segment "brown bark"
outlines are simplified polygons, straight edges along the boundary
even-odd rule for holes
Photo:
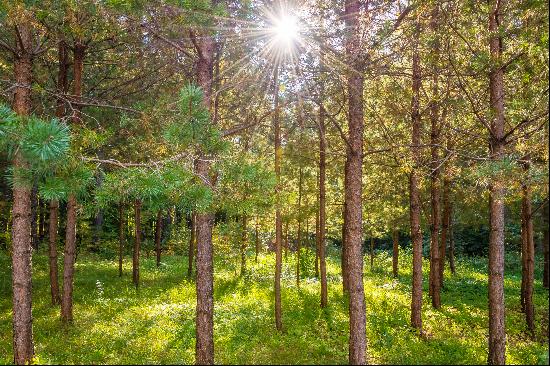
[[[52,305],[60,304],[61,299],[60,298],[58,274],[57,249],[58,214],[59,208],[59,204],[57,200],[53,200],[50,202],[49,229],[49,273]]]
[[[77,201],[74,194],[69,194],[67,205],[67,215],[66,234],[64,254],[63,286],[61,306],[61,320],[65,323],[69,323],[73,321],[73,300],[74,268],[76,252],[76,232],[77,210]]]
[[[550,262],[550,249],[549,226],[549,202],[547,201],[545,205],[543,216],[544,227],[543,236],[544,265],[543,276],[543,285],[545,288],[549,288],[550,276],[550,272],[549,268]]]
[[[317,210],[316,215],[316,220],[315,225],[316,223],[315,230],[316,230],[315,235],[315,277],[319,279],[319,249],[320,245],[319,242],[320,234],[319,236],[320,230],[319,231],[320,226],[319,213]],[[318,204],[318,199],[317,202]]]
[[[74,42],[73,49],[73,95],[74,101],[78,103],[81,101],[82,91],[83,69],[86,50],[86,45],[82,42],[83,41],[79,39]],[[73,108],[72,120],[74,124],[81,124],[81,108],[79,104],[76,104]]]
[[[118,261],[119,273],[119,277],[122,277],[123,273],[123,252],[125,237],[124,208],[123,201],[119,202],[119,246]]]
[[[361,6],[358,0],[346,0],[344,12],[348,31],[346,39],[346,54],[348,65],[352,68],[347,73],[349,115],[348,122],[348,145],[346,155],[346,168],[345,203],[347,260],[347,267],[349,274],[349,307],[350,323],[349,364],[366,364],[366,312],[363,282],[362,231],[362,168],[364,116],[363,107],[363,85],[362,62],[359,58],[361,51],[360,39],[361,35],[359,16]]]
[[[196,240],[196,216],[195,212],[192,213],[191,222],[191,229],[189,242],[188,253],[188,271],[187,275],[190,279],[191,278],[193,273],[194,257],[194,253],[195,249],[194,248]]]
[[[38,202],[38,213],[39,217],[38,224],[39,222],[38,229],[38,238],[39,242],[43,240],[44,239],[45,227],[45,209],[43,200],[39,199]]]
[[[412,129],[412,145],[411,149],[413,165],[409,178],[410,220],[411,234],[411,238],[413,250],[413,268],[412,289],[411,312],[411,325],[422,332],[422,236],[420,224],[421,213],[420,196],[418,185],[418,168],[420,164],[421,120],[419,109],[419,97],[421,86],[421,76],[419,55],[418,48],[418,39],[420,35],[420,28],[417,20],[414,38],[414,44],[412,66],[412,89],[413,93],[411,109]]]
[[[161,242],[162,220],[162,210],[158,210],[157,215],[155,229],[155,237],[156,259],[156,264],[158,268],[160,266],[161,258]]]
[[[137,290],[139,286],[139,275],[140,257],[141,235],[141,201],[138,199],[134,201],[135,226],[135,236],[133,252],[133,259],[132,266],[133,282]]]
[[[322,104],[319,109],[319,251],[319,265],[321,280],[321,307],[323,308],[327,306],[328,300],[327,275],[325,254],[326,242],[325,238],[326,228],[326,187],[325,183],[326,177],[326,147],[325,124],[325,113]]]
[[[490,220],[488,296],[489,300],[489,341],[488,364],[505,364],[505,356],[506,340],[504,320],[505,316],[504,297],[504,214],[505,183],[498,176],[493,178],[490,187]],[[502,40],[499,35],[501,4],[500,0],[492,0],[490,4],[489,25],[490,41],[489,39],[490,52],[493,63],[489,77],[491,124],[490,154],[493,161],[497,162],[501,161],[504,155],[504,135],[505,118],[503,68],[500,68],[502,48]]]
[[[439,278],[440,282],[440,287],[442,287],[444,282],[444,273],[445,265],[446,251],[451,215],[451,204],[449,196],[450,196],[450,181],[447,174],[443,180],[443,191],[442,195],[443,205],[443,210],[442,227],[439,246],[440,256]]]
[[[296,260],[296,281],[297,287],[300,287],[300,266],[301,246],[302,242],[301,221],[302,220],[301,213],[301,203],[302,195],[303,171],[301,165],[299,169],[298,205],[298,228],[297,237]]]
[[[63,40],[58,41],[58,67],[57,92],[60,94],[66,94],[68,90],[68,79],[69,59],[69,55],[66,42]],[[60,119],[65,116],[65,102],[60,96],[57,100],[56,113],[56,117]]]
[[[282,227],[280,193],[281,188],[280,184],[281,166],[282,151],[281,142],[281,136],[279,116],[279,97],[278,64],[275,71],[273,95],[274,93],[274,110],[273,121],[275,153],[275,165],[276,187],[275,191],[276,199],[276,233],[275,248],[276,254],[275,281],[275,315],[276,329],[280,332],[282,329],[281,291],[281,286],[280,282],[282,266],[282,254],[281,250],[282,242]]]
[[[456,274],[456,270],[454,258],[454,244],[453,225],[452,212],[453,208],[451,203],[449,209],[450,213],[449,214],[449,254],[448,253],[449,261],[449,267],[453,275]]]
[[[31,362],[34,354],[32,330],[32,296],[31,231],[31,190],[29,186],[22,184],[15,184],[13,190],[12,227],[12,278],[13,300],[13,338],[14,364],[26,364]],[[14,55],[14,77],[17,85],[14,89],[13,109],[18,115],[25,116],[30,114],[31,106],[32,60],[32,36],[30,24],[24,24],[15,26],[20,38],[17,43],[17,51]],[[15,179],[18,175],[18,169],[24,169],[29,165],[18,150],[14,157],[13,163]]]
[[[244,276],[246,272],[246,251],[248,242],[248,238],[247,217],[245,213],[242,217],[242,226],[241,231],[242,229],[241,246],[241,276]]]
[[[31,190],[31,245],[36,252],[39,248],[38,231],[38,216],[39,212],[38,191],[38,184],[34,183]]]
[[[345,204],[344,202],[342,213],[343,217],[342,230],[342,237],[341,260],[342,282],[343,289],[343,293],[346,294],[348,293],[349,285],[349,277],[347,269],[347,260],[346,241],[346,237],[345,239],[346,233]],[[345,187],[345,182],[344,185]]]
[[[535,253],[533,231],[532,209],[531,196],[531,188],[527,182],[522,182],[522,239],[522,260],[525,268],[522,272],[522,288],[523,310],[525,313],[527,326],[529,331],[534,335],[534,306],[533,301],[534,279],[534,255]],[[529,168],[529,163],[525,163],[524,167],[527,172]]]
[[[201,212],[196,214],[196,230],[197,246],[196,269],[196,290],[197,296],[196,319],[196,336],[195,359],[196,364],[214,364],[213,319],[214,308],[213,295],[213,253],[212,234],[214,222],[214,215],[209,212]],[[212,85],[215,43],[211,35],[207,34],[197,34],[193,33],[192,40],[198,55],[196,73],[198,84],[203,92],[203,104],[209,111],[211,105]],[[207,179],[208,183],[212,184],[213,180],[210,176],[210,161],[200,156],[195,165],[196,173]]]
[[[431,187],[430,191],[431,197],[431,203],[430,268],[430,292],[433,308],[440,308],[441,304],[440,295],[440,267],[439,238],[439,232],[441,223],[440,204],[440,156],[439,152],[440,138],[440,128],[439,103],[436,99],[438,96],[439,69],[437,64],[439,51],[438,26],[439,17],[438,4],[436,3],[433,8],[430,23],[430,28],[434,37],[432,48],[433,65],[432,70],[433,74],[432,87],[432,99],[430,102],[431,140]]]
[[[399,234],[398,230],[394,229],[392,234],[393,244],[392,268],[393,277],[396,278],[398,277],[398,266],[399,250],[399,246],[398,242],[399,238]]]

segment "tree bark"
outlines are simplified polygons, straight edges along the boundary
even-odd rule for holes
[[[451,271],[451,272],[454,276],[456,273],[455,260],[454,262],[455,254],[454,240],[453,229],[453,220],[452,216],[453,208],[452,203],[449,208],[449,256],[449,267]]]
[[[432,47],[433,66],[432,69],[432,99],[430,102],[431,140],[431,187],[430,191],[431,197],[431,205],[430,266],[430,293],[432,301],[432,306],[437,309],[441,307],[440,292],[440,273],[439,232],[441,223],[440,204],[440,156],[439,152],[440,138],[440,128],[439,103],[436,99],[438,96],[439,69],[437,64],[438,60],[439,48],[438,29],[439,14],[438,3],[435,3],[431,15],[430,26],[434,39]]]
[[[298,227],[297,238],[296,261],[296,282],[298,289],[300,286],[300,262],[302,238],[301,225],[301,219],[302,221],[301,212],[302,189],[303,177],[303,171],[300,165],[299,172],[299,178],[298,201]]]
[[[415,26],[412,66],[412,88],[413,94],[411,108],[412,130],[412,145],[411,149],[413,165],[409,178],[410,220],[411,234],[411,238],[413,249],[413,267],[411,313],[411,325],[415,328],[422,332],[422,242],[422,235],[420,223],[421,219],[420,195],[418,185],[419,175],[418,170],[420,165],[421,123],[421,119],[419,109],[419,98],[421,86],[421,75],[418,45],[418,39],[420,35],[420,28],[417,18]]]
[[[442,227],[440,239],[440,245],[439,249],[440,253],[440,264],[439,271],[440,289],[443,285],[444,281],[444,272],[445,266],[446,250],[451,216],[451,204],[449,196],[450,196],[450,180],[447,174],[443,180],[443,191],[442,195],[443,203],[443,214]]]
[[[61,303],[59,288],[57,253],[57,242],[58,220],[59,201],[53,199],[50,203],[49,228],[49,273],[52,305],[57,305]]]
[[[66,234],[64,254],[63,287],[61,306],[61,319],[63,323],[69,323],[73,321],[73,300],[74,268],[76,253],[76,232],[77,210],[77,201],[74,194],[69,194],[67,205],[67,217]]]
[[[276,232],[275,249],[276,255],[275,278],[275,317],[276,329],[282,332],[281,288],[280,279],[281,278],[282,262],[282,254],[281,250],[282,242],[282,230],[281,209],[280,192],[281,188],[280,183],[282,150],[281,143],[281,137],[279,115],[279,82],[278,78],[279,72],[279,64],[276,67],[274,78],[274,87],[273,91],[274,97],[274,112],[273,119],[275,154],[275,165],[276,187],[275,191],[276,199]]]
[[[315,231],[316,229],[315,238],[315,277],[319,279],[319,250],[320,244],[319,245],[320,234],[319,236],[320,230],[320,226],[319,213],[317,210],[316,215],[316,222]],[[318,199],[317,202],[318,204]]]
[[[392,268],[393,277],[396,278],[398,277],[398,266],[399,250],[399,246],[398,242],[399,238],[399,234],[398,230],[394,229],[392,237],[393,241],[393,245]]]
[[[32,299],[31,228],[31,188],[24,184],[17,184],[13,186],[12,230],[12,278],[13,300],[13,340],[14,364],[29,364],[33,360],[34,352],[32,329]],[[15,26],[19,36],[17,44],[17,50],[14,54],[14,71],[15,81],[17,85],[14,89],[13,109],[19,116],[26,116],[30,114],[31,108],[32,62],[32,34],[30,24],[21,24]],[[24,169],[29,165],[20,152],[16,151],[13,162],[15,178],[18,178],[18,169]]]
[[[326,265],[325,253],[326,243],[325,237],[326,229],[326,186],[325,182],[326,178],[326,147],[325,124],[325,112],[322,103],[319,109],[319,262],[321,281],[321,307],[326,308],[328,301],[328,295]]]
[[[342,281],[343,291],[344,294],[348,294],[349,286],[349,277],[347,269],[347,262],[346,239],[346,222],[345,213],[346,211],[344,202],[342,213],[343,217],[342,232],[342,237],[341,260]],[[345,182],[344,185],[345,187]]]
[[[213,318],[214,309],[213,292],[213,253],[212,234],[214,223],[214,214],[210,212],[196,212],[196,221],[197,252],[196,263],[196,290],[197,296],[196,319],[196,335],[195,360],[196,364],[214,364]],[[203,104],[209,111],[211,103],[215,42],[210,34],[194,34],[192,38],[198,56],[196,73],[198,83],[203,93]],[[210,175],[210,163],[206,156],[202,156],[197,159],[195,167],[196,173],[205,178],[209,184],[213,184],[213,180]]]
[[[133,260],[132,265],[133,273],[133,282],[137,290],[139,287],[139,273],[140,257],[141,235],[141,202],[138,198],[134,202],[135,226],[135,236],[133,252]]]
[[[550,280],[550,249],[549,224],[549,202],[547,201],[545,205],[543,216],[544,227],[543,236],[544,263],[543,278],[543,286],[548,289]]]
[[[31,195],[31,246],[36,252],[39,248],[38,225],[39,208],[38,195],[38,186],[35,182],[32,186]]]
[[[524,181],[522,185],[522,261],[524,265],[524,271],[522,271],[522,300],[523,310],[525,313],[528,330],[534,335],[534,306],[533,301],[534,279],[534,248],[533,225],[532,215],[531,188],[528,183]],[[523,167],[527,173],[529,168],[529,163],[525,163]]]
[[[490,192],[490,219],[488,295],[489,301],[489,342],[488,363],[494,365],[505,364],[505,351],[506,347],[504,293],[504,212],[505,184],[498,176],[493,178],[489,188]],[[500,162],[504,155],[504,133],[505,119],[503,70],[501,66],[502,40],[499,35],[501,4],[500,0],[491,0],[490,4],[489,25],[490,41],[489,39],[490,52],[493,63],[489,77],[491,124],[490,154],[493,161]]]
[[[122,277],[123,273],[123,251],[125,238],[124,207],[122,200],[121,202],[120,200],[118,210],[119,208],[119,248],[118,259],[119,277]]]
[[[366,364],[366,313],[363,280],[362,233],[362,170],[364,115],[363,108],[363,85],[362,62],[359,58],[361,51],[361,32],[359,18],[361,7],[360,2],[356,0],[346,0],[344,12],[348,31],[346,39],[346,55],[350,69],[347,74],[349,115],[348,122],[348,144],[346,156],[346,168],[345,203],[347,260],[347,268],[349,272],[349,307],[350,323],[349,364]]]
[[[162,219],[162,210],[158,210],[157,215],[155,229],[155,237],[156,259],[156,264],[158,268],[160,266],[161,258],[161,241]]]
[[[246,253],[248,238],[247,218],[246,214],[242,214],[242,223],[241,252],[241,276],[244,276],[246,272]]]

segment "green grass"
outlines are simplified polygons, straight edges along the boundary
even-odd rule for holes
[[[102,363],[194,363],[194,313],[196,300],[194,283],[185,278],[187,259],[179,256],[164,257],[162,266],[157,270],[153,259],[142,259],[141,286],[137,292],[132,285],[129,258],[126,258],[125,275],[120,279],[117,274],[117,264],[92,255],[81,255],[77,262],[74,298],[75,325],[63,327],[59,320],[59,308],[50,306],[47,259],[43,254],[33,257],[33,295],[34,337],[37,361],[41,363],[97,364]],[[320,283],[308,271],[299,290],[295,284],[293,254],[284,265],[282,305],[284,330],[282,334],[275,331],[273,316],[273,254],[261,255],[258,265],[249,257],[249,273],[242,278],[237,276],[238,266],[235,259],[217,258],[215,266],[215,358],[217,363],[320,364],[347,363],[348,322],[346,301],[341,292],[338,258],[328,258],[329,308],[322,311],[319,306]],[[423,317],[427,338],[420,338],[409,326],[409,301],[411,291],[410,254],[402,254],[399,280],[391,279],[391,258],[383,252],[377,254],[374,271],[365,260],[365,288],[367,308],[367,329],[369,362],[397,364],[477,364],[486,362],[487,346],[487,260],[476,258],[458,260],[456,277],[446,273],[441,310],[432,310],[425,295]],[[523,315],[520,311],[519,292],[521,278],[518,259],[510,254],[507,258],[505,286],[506,300],[507,362],[511,364],[548,363],[548,291],[542,288],[540,270],[537,266],[535,285],[536,331],[534,340],[527,334]],[[11,363],[12,353],[10,260],[4,252],[0,257],[0,363]],[[428,265],[424,262],[425,276]]]

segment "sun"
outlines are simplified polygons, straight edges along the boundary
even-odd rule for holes
[[[300,34],[300,29],[298,21],[296,17],[286,14],[280,15],[280,17],[273,19],[273,26],[271,27],[271,31],[273,35],[276,42],[281,46],[287,47],[291,47],[299,38]]]

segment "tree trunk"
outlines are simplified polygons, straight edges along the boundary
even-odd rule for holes
[[[57,248],[58,215],[59,203],[57,200],[52,200],[50,203],[49,228],[49,271],[51,294],[52,305],[60,304],[60,297],[58,275]]]
[[[39,213],[38,190],[38,186],[35,182],[32,187],[31,194],[31,245],[36,252],[39,248],[38,231],[38,217]]]
[[[13,188],[12,231],[12,278],[13,300],[13,338],[14,364],[29,364],[32,360],[34,353],[32,330],[32,296],[31,231],[31,191],[28,186],[16,184]],[[32,62],[32,32],[29,24],[16,25],[20,38],[17,44],[17,52],[14,56],[14,73],[17,86],[14,89],[13,109],[19,115],[25,116],[30,114],[31,108]],[[19,175],[18,170],[27,168],[28,164],[19,150],[15,154],[13,162],[15,182]]]
[[[141,235],[141,201],[138,199],[134,201],[135,226],[135,236],[133,254],[133,260],[132,264],[133,272],[132,271],[133,277],[133,282],[137,290],[139,287],[139,273],[140,257]]]
[[[285,261],[286,261],[288,257],[289,243],[289,222],[288,220],[285,224],[285,232],[284,246],[285,252],[284,250]]]
[[[196,260],[196,290],[197,296],[196,319],[196,336],[195,359],[196,364],[214,364],[213,318],[214,311],[213,290],[213,251],[212,234],[214,223],[214,214],[207,212],[201,212],[196,214],[197,255]],[[212,85],[215,43],[211,35],[205,34],[193,34],[193,40],[198,55],[197,66],[197,81],[203,92],[203,104],[209,111],[211,105]],[[195,167],[197,173],[206,179],[208,184],[214,184],[213,180],[210,175],[210,161],[201,156],[197,161]]]
[[[187,275],[190,279],[191,278],[193,274],[194,256],[194,248],[196,240],[196,213],[194,212],[192,213],[191,224],[191,229],[189,242],[188,253],[188,271]]]
[[[374,239],[372,236],[370,239],[370,251],[369,249],[370,255],[370,267],[371,271],[373,270],[374,258]]]
[[[119,277],[122,277],[123,273],[123,252],[125,237],[124,214],[124,208],[123,203],[121,200],[119,203],[119,246],[118,261],[119,273]]]
[[[346,211],[344,202],[342,213],[343,217],[342,232],[342,237],[341,260],[342,281],[343,291],[344,294],[348,294],[349,288],[349,277],[347,269],[347,262],[346,239],[346,224],[345,213]]]
[[[244,276],[246,272],[246,252],[248,239],[247,218],[246,214],[245,213],[242,217],[242,228],[241,249],[241,276]]]
[[[418,185],[419,175],[418,170],[420,165],[421,121],[419,109],[419,104],[421,84],[421,76],[418,46],[418,39],[420,35],[420,27],[417,18],[415,26],[414,43],[412,66],[412,89],[413,93],[411,109],[412,127],[412,145],[411,149],[413,164],[409,179],[410,216],[411,238],[413,250],[413,261],[411,313],[411,325],[422,332],[422,247],[421,216],[420,195]]]
[[[489,342],[488,363],[493,365],[504,364],[505,360],[506,337],[505,333],[504,280],[504,211],[505,183],[497,175],[490,184],[490,220],[488,296],[489,300]],[[490,5],[489,23],[490,43],[490,52],[493,63],[489,77],[491,124],[490,154],[493,161],[500,162],[504,155],[504,128],[505,124],[503,68],[501,66],[502,40],[499,35],[501,9],[499,0],[491,0]]]
[[[449,267],[451,271],[451,272],[454,276],[456,273],[455,262],[454,260],[455,254],[454,241],[453,228],[452,209],[453,211],[452,205],[450,205],[449,210],[449,242]]]
[[[302,186],[303,180],[303,171],[301,165],[299,171],[299,179],[298,202],[298,227],[297,238],[296,261],[296,282],[298,289],[300,286],[300,262],[302,238],[301,225],[301,219],[302,221],[301,212]]]
[[[547,201],[545,205],[543,216],[544,227],[543,236],[544,263],[543,278],[543,286],[548,289],[550,280],[550,272],[549,267],[550,263],[550,253],[549,222],[549,202]]]
[[[162,210],[159,210],[157,214],[155,229],[155,237],[156,259],[156,264],[158,268],[160,266],[161,258],[161,242],[162,220]]]
[[[535,250],[534,246],[533,227],[532,213],[531,192],[531,188],[527,182],[522,182],[522,232],[523,239],[522,242],[524,257],[522,255],[522,262],[524,262],[525,270],[522,274],[523,305],[523,309],[525,313],[528,330],[534,335],[534,306],[533,301],[534,279],[534,254]],[[524,166],[525,171],[528,172],[529,166],[528,161]]]
[[[316,223],[315,231],[316,229],[315,238],[315,277],[319,279],[319,251],[320,243],[319,245],[320,233],[320,228],[319,211],[317,211],[316,214]],[[318,201],[317,199],[317,203],[319,203]],[[317,208],[319,207],[318,205]]]
[[[327,277],[326,268],[325,251],[326,245],[325,235],[326,231],[326,189],[325,185],[326,175],[326,147],[325,124],[325,113],[322,104],[319,109],[319,262],[321,281],[321,308],[327,307],[328,299]]]
[[[281,208],[280,194],[281,186],[280,187],[281,164],[282,152],[280,130],[279,111],[279,79],[278,81],[279,70],[277,65],[275,69],[273,95],[274,93],[274,109],[273,124],[275,140],[274,142],[275,148],[275,165],[276,187],[275,191],[276,199],[276,236],[275,245],[276,257],[275,280],[275,315],[276,329],[282,332],[281,288],[280,279],[281,278],[282,262],[282,255],[281,251],[282,239],[282,231]]]
[[[393,244],[392,269],[393,277],[396,278],[398,277],[398,266],[399,250],[399,246],[398,242],[399,238],[399,234],[398,230],[394,229],[392,237],[393,237]]]
[[[73,313],[72,309],[73,301],[74,268],[76,252],[76,232],[77,210],[77,202],[75,194],[69,194],[67,205],[67,217],[66,234],[64,254],[63,287],[61,307],[61,320],[65,323],[70,323],[73,319]]]
[[[443,214],[442,227],[440,241],[439,245],[440,257],[439,277],[440,283],[440,289],[443,285],[444,281],[444,275],[446,252],[447,242],[450,223],[451,207],[451,203],[449,198],[450,192],[450,181],[446,173],[443,183]]]
[[[362,169],[364,116],[363,107],[363,81],[362,66],[359,55],[361,51],[360,39],[362,33],[359,22],[360,4],[357,0],[346,0],[344,12],[348,31],[346,42],[346,56],[351,70],[347,73],[349,114],[348,123],[348,144],[346,156],[347,167],[345,191],[347,264],[349,275],[349,311],[350,319],[349,364],[366,364],[366,312],[363,282],[362,231]]]
[[[38,213],[39,217],[38,224],[39,222],[38,231],[38,241],[40,242],[44,239],[45,227],[45,207],[44,202],[42,199],[38,199]]]

